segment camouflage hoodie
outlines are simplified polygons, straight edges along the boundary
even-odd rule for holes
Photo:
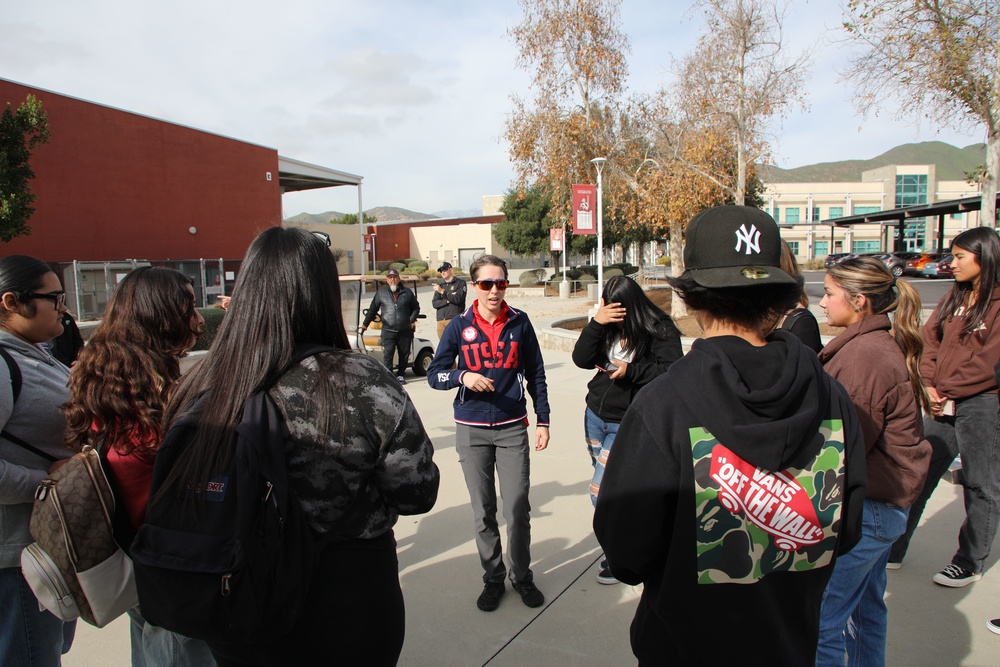
[[[289,434],[285,444],[289,478],[313,527],[319,534],[330,534],[334,540],[377,537],[392,528],[399,516],[429,512],[436,500],[440,474],[432,459],[433,447],[413,405],[392,374],[382,364],[367,356],[350,352],[330,352],[307,358],[285,373],[269,393],[286,418]],[[331,433],[320,432],[315,415],[323,408],[339,414]],[[317,398],[326,388],[334,393],[332,405],[320,405]]]

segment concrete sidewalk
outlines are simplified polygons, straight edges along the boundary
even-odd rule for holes
[[[433,511],[420,517],[401,517],[396,530],[407,621],[406,638],[399,664],[415,666],[602,666],[635,664],[628,644],[628,629],[641,589],[624,585],[600,586],[595,579],[601,552],[591,529],[592,509],[587,491],[592,470],[583,440],[584,397],[591,372],[575,368],[568,352],[544,350],[552,414],[552,440],[547,451],[532,454],[532,547],[534,579],[547,598],[544,607],[529,610],[509,587],[497,612],[483,613],[474,605],[481,588],[481,571],[473,539],[472,512],[454,446],[451,393],[433,391],[422,379],[409,377],[406,387],[436,448],[435,459],[443,475],[439,498]],[[1000,664],[1000,637],[987,631],[986,619],[1000,616],[1000,569],[995,568],[981,581],[963,589],[949,589],[933,584],[930,577],[950,560],[964,513],[959,488],[943,482],[930,502],[903,569],[890,572],[887,599],[889,610],[888,665],[896,667],[964,665],[978,667]],[[102,630],[80,623],[75,646],[62,663],[68,667],[112,667],[129,665],[128,621],[125,616]],[[527,304],[520,302],[541,330],[549,323]],[[726,629],[719,627],[719,640],[725,642]]]

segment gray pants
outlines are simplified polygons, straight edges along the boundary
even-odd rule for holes
[[[495,472],[499,478],[500,492],[503,504],[503,515],[507,525],[507,536],[511,578],[516,583],[532,581],[530,563],[529,442],[526,426],[522,423],[493,428],[475,427],[457,424],[456,447],[469,492],[473,510],[476,542],[484,572],[483,582],[503,582],[507,573],[502,556],[502,548],[497,518],[497,502]]]

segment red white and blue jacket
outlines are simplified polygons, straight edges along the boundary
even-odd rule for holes
[[[443,334],[427,375],[430,387],[441,390],[459,389],[454,402],[455,422],[472,426],[493,427],[527,420],[525,384],[533,402],[538,426],[548,426],[550,413],[543,360],[535,332],[526,314],[505,304],[507,321],[503,326],[494,350],[487,333],[483,331],[476,319],[476,301],[459,316],[453,318]],[[494,392],[473,392],[462,385],[462,376],[468,372],[475,372],[492,379],[494,384]],[[457,369],[451,368],[457,362]]]

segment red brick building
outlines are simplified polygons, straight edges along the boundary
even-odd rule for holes
[[[29,187],[36,196],[31,235],[0,245],[0,254],[28,254],[48,262],[212,258],[241,258],[253,237],[265,227],[281,224],[281,192],[361,183],[360,177],[280,158],[276,150],[0,79],[0,105],[18,107],[30,93],[40,100],[49,118],[50,142],[36,148],[30,163],[36,176]]]

